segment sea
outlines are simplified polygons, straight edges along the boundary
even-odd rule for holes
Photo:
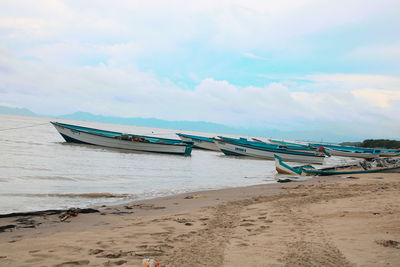
[[[162,129],[81,121],[60,120],[38,117],[30,117],[0,114],[0,214],[55,209],[79,208],[118,204],[133,201],[198,191],[272,183],[276,182],[276,173],[273,161],[242,157],[225,156],[223,153],[198,149],[194,149],[189,157],[165,154],[137,152],[105,148],[96,146],[66,143],[49,121],[56,121],[107,130],[177,139],[176,132],[183,132],[179,130]],[[213,136],[213,134],[192,132],[190,133],[206,136]]]

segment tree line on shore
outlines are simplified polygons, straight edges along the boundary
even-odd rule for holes
[[[373,148],[381,148],[396,149],[400,149],[400,141],[395,140],[383,139],[367,139],[361,142],[347,142],[341,143],[341,145],[354,146],[358,147]]]

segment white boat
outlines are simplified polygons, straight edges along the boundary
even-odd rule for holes
[[[100,146],[114,148],[139,151],[163,153],[176,154],[187,156],[191,154],[193,142],[186,142],[179,140],[147,136],[128,134],[85,127],[55,122],[51,122],[63,138],[68,142],[81,143]]]
[[[379,157],[379,154],[376,154],[368,152],[351,151],[347,150],[332,149],[328,148],[325,147],[325,150],[330,154],[334,156],[348,157],[357,158],[371,159]]]
[[[185,134],[181,133],[177,133],[178,136],[184,141],[191,141],[194,143],[194,147],[196,147],[208,150],[216,151],[220,151],[216,144],[215,144],[213,139],[211,138],[199,136]]]
[[[234,143],[234,141],[230,141],[226,139],[223,140],[219,139],[214,139],[215,143],[222,152],[227,155],[238,156],[249,156],[263,159],[274,160],[274,154],[278,155],[287,161],[296,162],[309,163],[322,164],[324,160],[325,156],[318,153],[306,152],[301,152],[282,149],[271,147],[258,147],[247,144]]]
[[[321,168],[317,169],[310,165],[293,167],[288,165],[284,163],[282,158],[278,155],[275,155],[275,161],[276,171],[280,174],[291,175],[312,176],[319,175],[323,176],[332,175],[347,175],[354,174],[377,173],[400,173],[400,159],[384,158],[377,158],[370,162],[364,161],[366,160],[360,162],[351,164],[328,167]]]

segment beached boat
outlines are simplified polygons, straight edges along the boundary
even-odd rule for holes
[[[400,155],[400,151],[398,150],[390,150],[386,151],[383,151],[380,153],[380,157],[399,157]]]
[[[400,152],[395,149],[385,149],[367,148],[348,146],[339,145],[335,144],[315,143],[308,143],[296,141],[292,141],[290,142],[281,140],[268,139],[271,143],[285,145],[294,145],[309,147],[314,147],[315,149],[319,149],[323,148],[326,152],[328,154],[335,156],[347,157],[358,158],[371,159],[379,157],[391,157],[400,156]]]
[[[307,152],[290,150],[283,148],[278,148],[278,146],[258,145],[252,144],[243,140],[241,142],[234,139],[228,138],[220,139],[214,138],[214,142],[218,147],[225,155],[234,156],[247,156],[265,159],[274,160],[274,154],[277,154],[283,158],[288,161],[308,163],[322,164],[325,157],[324,155],[318,152],[313,151]]]
[[[194,147],[196,147],[208,150],[216,151],[220,151],[219,149],[214,142],[215,141],[211,138],[199,136],[185,134],[181,133],[177,133],[177,134],[182,140],[187,141],[191,141],[194,143]]]
[[[100,146],[114,148],[150,152],[176,154],[187,156],[191,154],[193,142],[147,136],[121,133],[122,132],[116,132],[97,129],[74,125],[67,124],[56,122],[51,122],[63,138],[68,142],[81,143]]]
[[[362,148],[346,146],[336,145],[325,144],[315,143],[310,143],[309,145],[313,147],[323,147],[326,151],[332,155],[337,156],[345,157],[360,158],[369,159],[378,158],[380,155],[380,150]]]
[[[361,161],[359,163],[355,164],[344,165],[332,167],[320,168],[318,169],[310,165],[306,165],[294,167],[287,165],[289,164],[284,163],[282,157],[279,155],[275,155],[275,161],[276,171],[280,174],[296,175],[307,176],[319,175],[323,176],[330,175],[346,175],[366,173],[380,173],[384,172],[395,173],[400,173],[400,160],[398,159],[379,158],[371,162]]]

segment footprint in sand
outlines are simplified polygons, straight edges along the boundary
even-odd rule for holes
[[[88,260],[82,260],[78,261],[73,261],[65,262],[52,266],[55,267],[66,267],[75,266],[88,265],[90,261]]]
[[[90,249],[89,251],[89,255],[96,255],[103,252],[105,251],[101,249]]]
[[[105,266],[119,266],[127,263],[127,261],[125,260],[120,260],[118,261],[113,261],[115,262],[109,261],[105,262],[104,265]]]

